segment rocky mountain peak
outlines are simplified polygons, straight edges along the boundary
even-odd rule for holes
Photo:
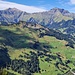
[[[64,9],[58,8],[54,7],[56,8],[51,9],[50,11],[55,13],[58,12],[59,12],[64,15],[67,14],[71,13],[69,11]]]
[[[22,11],[16,8],[9,8],[5,10],[8,11]]]

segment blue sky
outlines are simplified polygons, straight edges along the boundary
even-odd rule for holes
[[[75,12],[75,0],[0,0],[0,9],[3,9],[7,7],[12,7],[14,6],[15,7],[19,8],[18,7],[20,8],[18,9],[26,10],[26,12],[31,12],[31,13],[39,11],[38,12],[49,10],[52,8],[56,7],[61,8],[63,8],[70,11],[71,12]],[[28,11],[27,8],[30,10],[30,9],[34,11],[32,12],[33,11]],[[28,7],[24,7],[27,9],[22,8],[25,6],[29,6]],[[19,5],[24,5],[22,7],[20,6]],[[12,6],[12,4],[13,3],[14,3],[13,6]],[[8,6],[9,3],[10,6]],[[33,8],[30,8],[31,7]],[[17,5],[17,4],[18,4],[18,5]]]

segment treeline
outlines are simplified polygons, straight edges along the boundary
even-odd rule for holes
[[[8,56],[8,52],[7,48],[1,48],[0,46],[0,68],[3,68],[7,66],[7,64],[10,64],[11,60],[9,54]]]
[[[31,52],[30,58],[29,56],[30,59],[26,61],[25,61],[21,59],[17,60],[19,59],[16,59],[12,60],[10,66],[7,66],[7,69],[11,69],[23,75],[31,75],[36,72],[37,74],[40,70],[39,64],[39,60],[37,54],[31,51],[30,54]],[[19,56],[22,57],[22,55]]]
[[[46,30],[45,28],[41,28],[39,29],[35,29],[36,31],[39,30],[40,31],[39,38],[40,38],[47,35],[47,36],[51,36],[55,37],[60,40],[64,40],[68,42],[69,43],[65,45],[67,46],[71,46],[69,47],[74,48],[75,40],[75,38],[69,34],[64,34],[58,31],[51,29]],[[41,32],[44,30],[46,32]]]

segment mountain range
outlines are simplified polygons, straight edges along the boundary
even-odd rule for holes
[[[74,30],[75,32],[75,13],[71,13],[67,10],[58,8],[54,8],[48,11],[36,13],[29,13],[19,10],[15,8],[9,8],[5,10],[0,10],[0,24],[1,24],[5,25],[18,23],[19,21],[32,22],[33,23],[42,25],[47,27],[48,28],[52,29],[57,30],[60,32],[61,32],[65,34],[69,34],[74,36],[75,35]]]
[[[22,21],[28,21],[32,22],[30,21],[35,22],[46,25],[50,23],[51,24],[54,22],[59,22],[63,20],[67,21],[68,20],[73,20],[71,19],[75,18],[75,13],[70,13],[69,11],[62,9],[58,8],[54,8],[48,11],[36,13],[29,13],[19,10],[15,8],[9,8],[5,10],[0,10],[0,21],[3,21],[9,23],[15,23],[21,20]]]

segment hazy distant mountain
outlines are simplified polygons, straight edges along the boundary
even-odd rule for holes
[[[23,17],[23,15],[27,14],[27,13],[19,10],[15,8],[9,8],[5,10],[1,10],[0,13],[0,20],[1,22],[12,23],[16,23],[21,19],[19,18]]]
[[[9,8],[5,10],[0,10],[0,21],[6,22],[9,23],[15,23],[19,21],[20,20],[25,21],[31,20],[29,19],[34,18],[34,20],[38,23],[46,25],[50,23],[51,24],[54,22],[59,22],[63,20],[67,21],[68,20],[72,20],[75,16],[75,14],[69,12],[69,11],[62,9],[58,8],[54,8],[48,11],[44,12],[35,13],[31,14],[21,11],[15,8]],[[33,22],[34,21],[32,21],[32,22]],[[30,21],[30,22],[31,22],[31,21]]]
[[[49,11],[56,11],[54,12],[58,11],[64,16],[70,17],[74,18],[75,17],[75,13],[71,13],[67,10],[58,8],[54,8]]]
[[[59,22],[63,20],[67,21],[68,20],[72,20],[75,15],[75,14],[73,14],[66,10],[57,8],[54,8],[50,10],[49,11],[36,13],[31,14],[27,15],[24,15],[24,19],[25,21],[30,19],[32,17],[37,21],[35,22],[39,22],[38,23],[43,25],[52,24],[54,22]],[[73,15],[74,15],[74,16],[73,17]]]

